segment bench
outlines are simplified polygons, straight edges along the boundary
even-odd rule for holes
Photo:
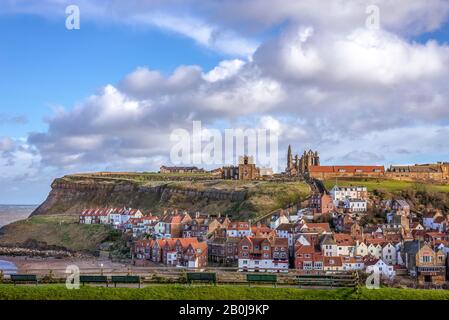
[[[108,280],[106,276],[88,275],[80,275],[80,281],[83,285],[83,287],[85,283],[105,283],[107,287],[108,285]]]
[[[277,280],[277,275],[273,274],[247,274],[246,277],[248,284],[251,285],[251,283],[272,283],[276,288]]]
[[[207,282],[215,284],[217,283],[216,274],[216,273],[196,272],[194,273],[187,273],[187,282],[190,284],[195,281],[203,282]]]
[[[35,283],[37,286],[38,284],[37,276],[36,275],[26,274],[13,274],[9,277],[11,277],[11,280],[14,284],[15,287],[16,283]]]
[[[321,287],[348,287],[346,288],[355,287],[358,285],[358,277],[355,275],[343,274],[335,275],[300,275],[296,276],[296,281],[300,287],[304,286]]]
[[[112,283],[114,283],[114,287],[116,287],[117,283],[122,284],[138,284],[139,289],[140,288],[141,282],[141,280],[139,276],[132,276],[126,275],[128,276],[112,276],[111,279]]]

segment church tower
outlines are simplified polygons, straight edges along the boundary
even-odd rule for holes
[[[286,171],[289,171],[293,166],[293,158],[292,154],[291,145],[288,146],[287,162],[287,166]]]

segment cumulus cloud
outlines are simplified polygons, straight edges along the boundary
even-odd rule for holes
[[[87,98],[80,104],[55,113],[48,121],[48,131],[31,133],[26,144],[38,149],[42,166],[81,170],[120,170],[131,169],[154,170],[167,161],[170,149],[169,136],[172,130],[181,128],[191,130],[192,120],[200,120],[208,128],[247,127],[269,129],[279,135],[281,156],[290,142],[297,152],[310,148],[319,150],[325,163],[380,163],[427,156],[429,162],[449,155],[445,140],[449,116],[447,84],[449,80],[449,47],[436,41],[420,43],[411,40],[411,36],[438,29],[448,20],[449,2],[441,0],[410,0],[405,4],[399,1],[328,1],[287,1],[274,5],[271,1],[255,0],[245,1],[202,1],[199,7],[196,1],[144,1],[110,2],[110,6],[101,6],[91,0],[80,1],[81,13],[91,19],[130,24],[149,25],[189,37],[199,44],[228,56],[209,71],[195,65],[181,65],[168,74],[147,66],[137,67],[116,84],[105,85],[99,92]],[[34,12],[53,16],[59,13],[54,6],[64,6],[67,2],[46,0],[37,2],[8,1],[0,10],[4,12]],[[370,4],[379,5],[381,30],[365,29],[366,7]],[[9,140],[0,141],[0,149],[10,156],[17,150]]]

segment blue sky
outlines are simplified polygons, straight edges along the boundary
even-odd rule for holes
[[[413,6],[400,6],[389,1],[379,0],[381,29],[372,31],[365,26],[365,7],[370,1],[286,1],[276,6],[265,0],[219,2],[214,0],[206,2],[169,0],[165,2],[152,1],[102,2],[87,0],[74,1],[81,9],[81,29],[68,31],[65,27],[67,1],[6,1],[0,9],[0,154],[0,203],[38,203],[45,199],[54,178],[68,173],[102,170],[158,170],[159,166],[170,162],[170,132],[177,128],[190,129],[192,120],[201,120],[204,127],[221,129],[241,126],[270,129],[279,135],[279,170],[283,169],[286,147],[290,143],[298,154],[309,148],[318,149],[325,164],[374,164],[417,163],[449,160],[449,147],[446,142],[449,129],[449,46],[449,3],[438,0],[412,0]]]
[[[70,107],[108,83],[116,84],[126,74],[132,71],[138,66],[148,66],[168,74],[181,64],[201,66],[207,70],[212,68],[224,57],[219,53],[208,50],[197,45],[188,38],[158,29],[131,28],[119,25],[104,25],[92,22],[83,22],[82,29],[69,31],[65,27],[65,15],[58,19],[48,19],[31,15],[21,15],[2,16],[0,20],[0,37],[6,45],[0,52],[0,69],[5,76],[0,79],[1,103],[2,109],[13,115],[25,115],[29,121],[26,126],[18,126],[0,127],[0,134],[21,136],[30,131],[45,130],[44,118],[52,114],[52,108],[61,105]]]

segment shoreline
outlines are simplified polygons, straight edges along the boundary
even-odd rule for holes
[[[75,265],[80,268],[81,271],[88,270],[93,272],[98,271],[103,269],[106,272],[110,272],[114,270],[126,270],[130,265],[124,263],[114,262],[108,259],[92,257],[91,258],[83,257],[66,257],[62,258],[46,257],[11,256],[6,256],[0,255],[0,260],[6,261],[15,264],[17,271],[27,273],[32,271],[33,272],[41,274],[47,274],[50,270],[56,274],[64,274],[67,267],[71,265]]]

